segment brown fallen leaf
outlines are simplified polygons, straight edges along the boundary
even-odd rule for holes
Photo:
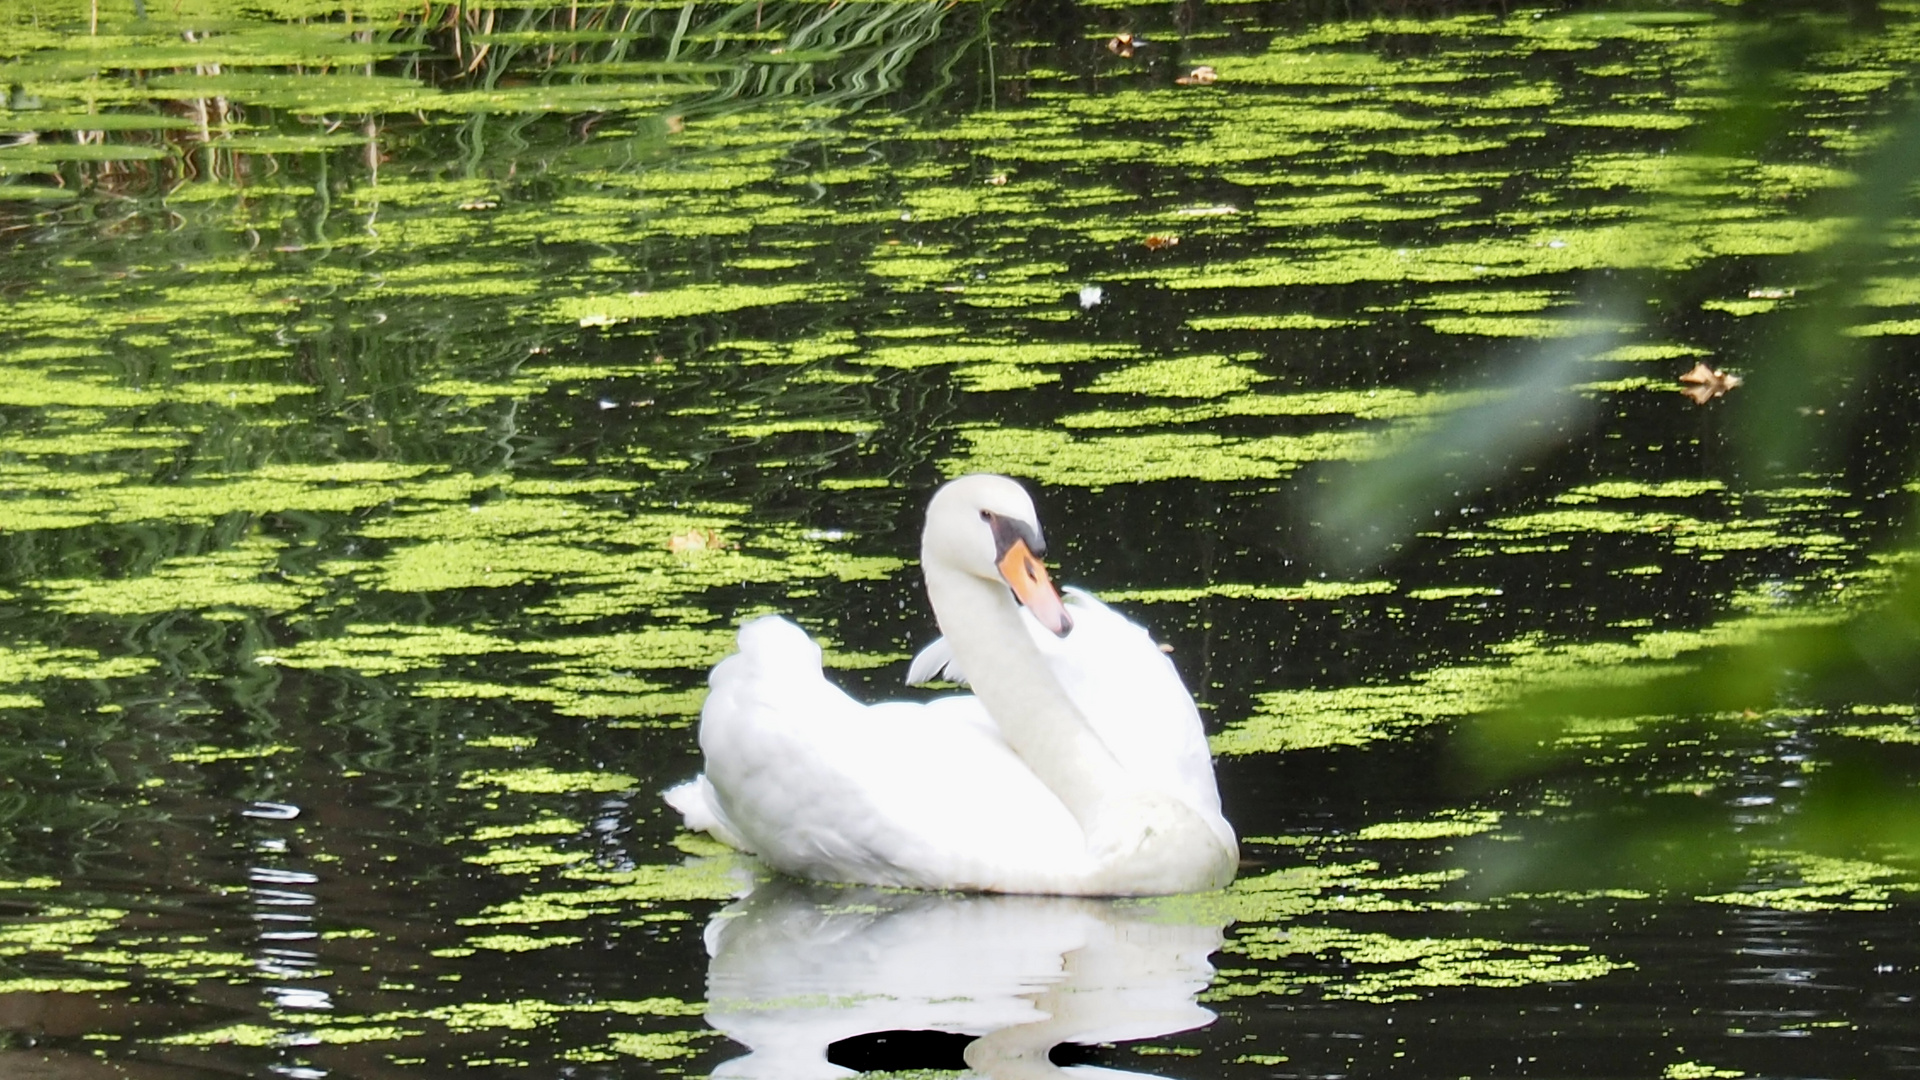
[[[718,550],[731,546],[716,529],[693,527],[682,533],[677,533],[670,536],[667,545],[669,550],[678,553],[695,551]]]
[[[1159,250],[1177,245],[1180,241],[1177,236],[1169,234],[1154,234],[1146,237],[1143,243],[1150,250]]]
[[[1125,58],[1133,57],[1136,40],[1132,33],[1121,33],[1116,35],[1107,42],[1107,50]],[[1145,44],[1142,40],[1139,44]]]
[[[1204,85],[1214,83],[1217,78],[1217,72],[1209,65],[1201,65],[1192,69],[1189,74],[1175,79],[1176,85]]]
[[[993,175],[987,178],[985,182],[989,185],[994,186],[1005,186],[1008,182],[1008,177],[1006,173],[1002,172]]]
[[[1695,367],[1677,378],[1685,385],[1680,391],[1697,405],[1703,405],[1712,399],[1743,383],[1741,376],[1713,369],[1702,361],[1696,363]]]

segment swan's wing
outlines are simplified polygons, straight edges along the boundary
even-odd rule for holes
[[[1074,628],[1062,639],[1029,617],[1029,633],[1068,693],[1116,757],[1133,774],[1170,793],[1214,820],[1220,818],[1220,803],[1202,720],[1172,661],[1144,630],[1085,591],[1069,587],[1063,590]]]
[[[908,686],[919,686],[941,679],[959,685],[967,685],[968,681],[944,637],[936,638],[913,658],[905,681]]]
[[[818,647],[797,627],[781,619],[764,617],[740,631],[740,652],[716,665],[702,715],[700,738],[716,803],[749,847],[777,868],[799,876],[890,885],[1043,891],[1047,881],[1086,871],[1084,838],[1070,813],[1012,752],[974,698],[950,697],[923,704],[860,705],[824,678]]]
[[[1076,704],[1125,768],[1216,819],[1221,812],[1210,752],[1199,714],[1174,665],[1147,632],[1082,589],[1065,587],[1063,593],[1075,627],[1063,640],[1029,615],[1023,620],[1035,644]],[[967,681],[944,638],[936,639],[915,656],[907,676],[908,685],[918,685],[940,678],[963,684]]]

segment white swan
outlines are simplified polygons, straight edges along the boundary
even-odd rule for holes
[[[1031,500],[1016,482],[1001,476],[970,475],[943,485],[928,506],[921,563],[931,604],[944,635],[915,660],[910,680],[966,674],[976,695],[863,707],[824,678],[819,648],[795,624],[771,615],[746,624],[739,633],[739,651],[714,667],[699,729],[706,772],[666,794],[692,829],[703,830],[791,875],[819,880],[917,888],[1084,895],[1157,895],[1217,888],[1231,881],[1237,865],[1237,841],[1223,817],[1199,715],[1171,663],[1143,630],[1085,593],[1070,589],[1063,605],[1038,558],[1044,546]]]

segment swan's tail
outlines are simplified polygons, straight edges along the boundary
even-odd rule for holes
[[[706,832],[721,842],[742,851],[752,853],[752,849],[741,837],[720,807],[717,795],[706,776],[702,774],[694,779],[668,790],[663,797],[670,806],[681,813],[689,830],[697,832]]]

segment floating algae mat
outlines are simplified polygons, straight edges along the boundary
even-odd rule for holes
[[[1805,259],[1848,235],[1847,195],[1920,56],[1920,11],[1884,3],[1873,26],[1811,18],[1770,140],[1711,139],[1757,29],[1716,5],[1322,17],[1267,4],[1002,6],[972,3],[502,4],[22,0],[0,18],[0,816],[0,1074],[69,1078],[737,1075],[958,1074],[964,1045],[1144,1076],[1885,1075],[1910,1059],[1915,872],[1896,850],[1842,853],[1781,839],[1814,776],[1920,754],[1914,702],[1860,693],[1733,713],[1571,717],[1538,737],[1564,770],[1474,784],[1461,732],[1529,692],[1647,684],[1789,629],[1835,625],[1892,587],[1917,423],[1911,386],[1860,381],[1824,420],[1857,440],[1783,476],[1743,464],[1729,434],[1767,386],[1753,358],[1822,295]],[[934,634],[914,565],[921,505],[941,478],[979,468],[1016,474],[1036,490],[1061,581],[1094,589],[1155,629],[1201,701],[1246,865],[1223,893],[1135,902],[944,896],[796,885],[679,828],[658,793],[694,773],[705,676],[743,618],[776,609],[797,617],[856,696],[898,696],[907,658]],[[1318,495],[1443,435],[1463,415],[1553,430],[1552,447],[1460,476],[1382,558],[1354,566],[1329,555]],[[1866,355],[1900,355],[1920,330],[1915,222],[1902,218],[1836,319]],[[1571,355],[1574,411],[1534,417],[1512,371]],[[1697,406],[1674,380],[1698,363],[1748,380]],[[1597,282],[1644,282],[1657,303],[1596,304]]]

